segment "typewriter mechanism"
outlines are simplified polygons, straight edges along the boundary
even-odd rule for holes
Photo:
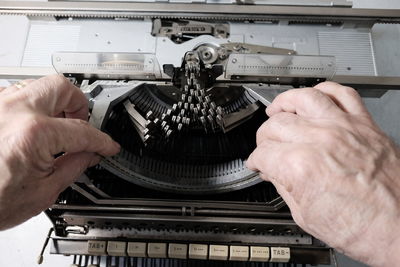
[[[0,77],[19,79],[34,73],[38,76],[53,72],[64,74],[85,93],[90,104],[90,124],[114,137],[122,146],[120,154],[102,160],[99,165],[87,170],[78,181],[60,195],[56,203],[46,212],[54,226],[48,234],[52,254],[73,255],[73,266],[199,266],[203,265],[232,266],[293,266],[311,264],[335,264],[334,252],[323,243],[305,232],[295,224],[288,208],[272,184],[261,180],[257,173],[246,168],[245,161],[256,146],[256,131],[268,118],[264,110],[279,93],[290,89],[312,86],[329,79],[356,88],[364,96],[379,98],[387,91],[400,88],[400,77],[378,76],[378,59],[372,47],[382,41],[370,38],[374,24],[399,24],[400,19],[396,10],[353,9],[348,1],[312,1],[296,5],[291,1],[282,1],[279,6],[261,1],[204,1],[197,3],[122,2],[66,1],[0,3],[0,15],[14,15],[30,18],[29,35],[22,65],[17,68],[19,75],[12,75],[0,67]],[[34,55],[38,37],[51,42],[59,30],[66,34],[65,45],[47,47],[45,64]]]

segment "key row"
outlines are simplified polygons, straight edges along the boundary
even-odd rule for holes
[[[219,245],[197,244],[169,243],[157,243],[135,242],[111,241],[88,240],[88,255],[95,255],[126,256],[145,258],[147,257],[152,258],[190,259],[244,261],[271,262],[289,262],[290,258],[290,247],[273,247],[257,246]]]

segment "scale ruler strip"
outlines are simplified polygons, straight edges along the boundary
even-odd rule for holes
[[[340,7],[321,7],[299,6],[286,6],[242,5],[232,5],[220,4],[216,5],[206,4],[153,3],[109,2],[74,2],[73,5],[68,1],[42,2],[16,1],[0,1],[0,14],[35,16],[81,17],[92,18],[169,18],[194,19],[217,19],[240,20],[244,21],[249,20],[249,15],[252,20],[263,20],[278,21],[284,19],[295,22],[328,22],[362,21],[372,23],[400,23],[400,11],[395,9],[391,10],[387,9],[359,9]]]

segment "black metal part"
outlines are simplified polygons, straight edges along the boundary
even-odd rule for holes
[[[218,77],[223,74],[224,69],[223,65],[214,65],[213,64],[211,68],[205,68],[204,64],[201,60],[200,63],[201,71],[200,75],[201,79],[204,83],[205,87],[211,87],[215,82]],[[185,76],[185,67],[186,61],[183,61],[181,67],[176,67],[175,68],[173,64],[164,64],[163,66],[163,70],[165,74],[172,78],[172,82],[176,87],[180,87],[184,83],[183,80]]]
[[[182,20],[171,20],[153,19],[152,36],[162,37],[166,37],[170,39],[174,42],[179,44],[192,39],[201,35],[209,35],[213,36],[217,38],[229,38],[229,24],[223,24],[211,22],[206,22]]]

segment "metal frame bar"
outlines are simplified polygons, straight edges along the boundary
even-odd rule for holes
[[[332,81],[343,84],[347,86],[354,87],[360,90],[400,90],[400,77],[392,76],[365,76],[343,75],[338,76],[334,76],[331,80]],[[36,67],[0,67],[0,79],[12,80],[27,79],[33,79],[48,75],[58,73],[51,67],[42,68]],[[216,84],[229,82],[230,83],[239,83],[244,82],[239,80],[232,81],[220,80]],[[145,81],[150,83],[154,83],[157,81]],[[251,83],[251,81],[246,81],[246,83]]]
[[[283,19],[287,19],[295,21],[314,21],[323,22],[334,21],[338,22],[349,21],[366,21],[374,23],[400,23],[400,10],[392,9],[358,9],[338,7],[310,7],[286,6],[238,5],[230,5],[220,4],[216,5],[204,4],[151,3],[103,2],[74,2],[73,5],[69,2],[65,1],[47,2],[3,1],[0,4],[0,14],[5,14],[36,16],[86,17],[103,17],[114,18],[118,17],[135,18],[178,18],[211,19],[226,18],[234,20],[256,20],[260,19],[273,21]]]
[[[115,199],[117,198],[110,199],[98,198],[89,192],[88,192],[75,183],[71,187],[76,191],[84,196],[94,203],[100,205],[110,205],[133,206],[167,207],[172,208],[179,208],[180,210],[187,207],[194,208],[205,208],[222,210],[220,209],[234,210],[237,212],[241,212],[241,210],[247,211],[249,210],[266,212],[277,211],[286,205],[285,204],[281,197],[276,198],[269,202],[257,203],[251,203],[232,201],[231,202],[219,201],[192,200],[189,198],[187,199],[176,201],[157,199]]]
[[[353,0],[236,0],[233,4],[246,5],[250,5],[254,4],[259,5],[278,5],[282,6],[283,5],[288,6],[286,5],[295,6],[326,6],[333,7],[331,6],[340,7],[353,7]],[[95,2],[99,0],[68,0],[71,2]],[[143,2],[143,0],[117,0],[120,2]],[[197,3],[201,1],[191,0],[185,0],[184,3]],[[104,0],[107,2],[118,2],[115,0]],[[48,0],[49,2],[62,1],[64,0]],[[164,0],[164,2],[172,2],[172,0]],[[207,0],[203,0],[203,2],[205,5]],[[155,2],[158,0],[151,0]],[[217,4],[219,3],[211,3],[213,4]]]

